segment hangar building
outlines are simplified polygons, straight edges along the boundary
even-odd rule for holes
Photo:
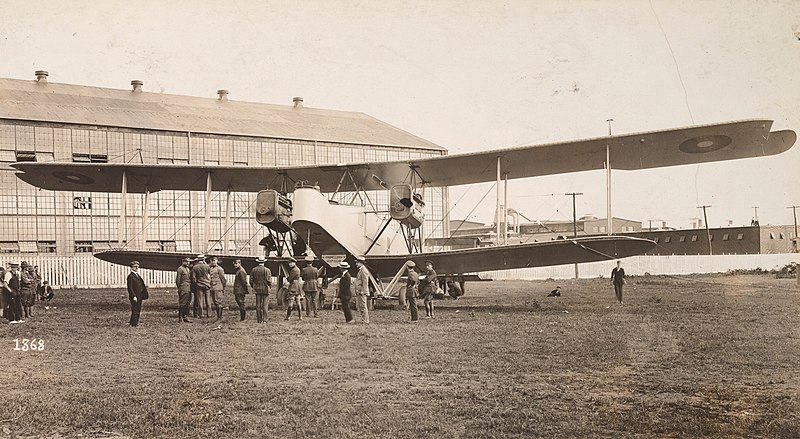
[[[114,89],[48,82],[48,72],[37,71],[35,80],[0,79],[0,225],[0,253],[17,254],[23,259],[36,260],[48,256],[70,256],[119,247],[120,197],[118,193],[65,193],[40,190],[16,178],[10,163],[20,161],[61,161],[103,163],[151,163],[250,166],[282,166],[410,159],[447,154],[444,148],[362,113],[304,107],[302,98],[294,98],[293,105],[278,105],[228,100],[228,91],[219,89],[217,99],[146,92],[141,81],[131,81],[131,89]],[[224,246],[217,238],[224,235],[225,192],[215,192],[210,206],[205,206],[204,193],[181,191],[162,191],[151,194],[146,243],[141,241],[143,195],[128,195],[123,246],[139,249],[194,252],[221,251]],[[258,244],[267,231],[254,221],[253,193],[232,193],[232,228],[225,234],[230,254],[255,255],[263,254]],[[439,224],[446,215],[447,188],[426,189],[426,235],[445,236],[448,228]],[[210,242],[201,242],[206,207],[211,212]],[[387,207],[388,193],[371,193],[371,201],[379,209]]]

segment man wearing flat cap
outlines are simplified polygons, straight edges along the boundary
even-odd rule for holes
[[[138,327],[140,314],[143,301],[149,298],[147,287],[143,279],[138,271],[139,267],[139,261],[132,261],[130,264],[131,271],[127,278],[127,286],[131,308],[131,315],[129,323],[131,327]]]
[[[306,301],[306,316],[308,317],[313,312],[314,318],[318,318],[319,283],[318,279],[320,275],[319,270],[313,266],[314,257],[310,255],[305,257],[306,265],[301,271],[301,277],[303,281],[303,291]]]
[[[182,264],[178,267],[176,275],[176,285],[178,290],[179,310],[179,322],[191,323],[188,318],[189,310],[189,303],[191,299],[191,283],[189,266],[191,259],[187,257],[182,260]]]
[[[351,323],[353,320],[352,312],[350,306],[352,298],[352,278],[349,272],[350,265],[346,261],[342,261],[339,265],[341,272],[341,278],[339,282],[338,292],[338,296],[340,300],[346,323]]]

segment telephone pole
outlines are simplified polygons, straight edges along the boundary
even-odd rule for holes
[[[798,237],[798,229],[797,220],[796,209],[800,206],[796,205],[793,205],[793,206],[786,207],[789,208],[793,210],[794,222],[794,235],[797,240]]]
[[[711,236],[707,219],[706,213],[706,209],[711,207],[713,207],[708,205],[704,205],[702,206],[698,206],[698,208],[702,208],[703,209],[704,221],[707,234],[707,238],[709,250],[709,255],[713,255]]]
[[[572,196],[573,206],[573,237],[577,239],[577,229],[576,206],[576,196],[584,195],[581,193],[572,192],[574,193],[568,193],[564,195],[568,196]],[[576,262],[574,265],[575,275],[575,279],[579,279],[579,270],[578,265]]]
[[[579,196],[584,194],[582,193],[578,193],[572,192],[574,193],[568,193],[564,195],[568,196],[572,196],[573,208],[573,237],[577,237],[577,229],[576,208],[576,196]]]

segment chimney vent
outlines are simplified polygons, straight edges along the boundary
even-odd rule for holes
[[[48,83],[47,78],[49,74],[48,71],[42,70],[37,70],[35,73],[37,82],[40,83],[44,84]]]
[[[303,106],[303,98],[301,97],[293,97],[294,108],[302,108]]]
[[[137,93],[141,93],[142,91],[143,81],[139,80],[132,80],[131,82],[132,88],[132,92]]]
[[[216,91],[219,97],[218,99],[221,101],[227,101],[228,99],[229,90],[221,89]]]

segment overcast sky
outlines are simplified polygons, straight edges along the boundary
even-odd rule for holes
[[[50,81],[127,89],[131,79],[143,79],[145,91],[216,98],[216,89],[230,89],[230,99],[290,105],[292,96],[304,96],[306,106],[363,112],[443,146],[453,153],[602,136],[607,132],[606,119],[614,118],[613,131],[619,134],[749,118],[775,119],[774,129],[800,130],[800,42],[793,34],[800,24],[800,1],[484,1],[222,1],[5,1],[0,4],[0,77],[32,79],[37,68],[50,71]],[[790,205],[800,204],[800,145],[788,153],[768,158],[632,172],[613,172],[613,215],[637,220],[664,219],[674,227],[687,227],[702,204],[714,206],[708,211],[711,226],[749,224],[756,205],[762,223],[791,224]],[[601,170],[510,182],[509,205],[532,219],[572,219],[571,199],[562,194],[579,191],[578,213],[605,216],[605,176]],[[488,184],[451,190],[452,218],[465,218],[485,193],[490,192],[470,218],[491,223],[494,207],[494,192]]]

